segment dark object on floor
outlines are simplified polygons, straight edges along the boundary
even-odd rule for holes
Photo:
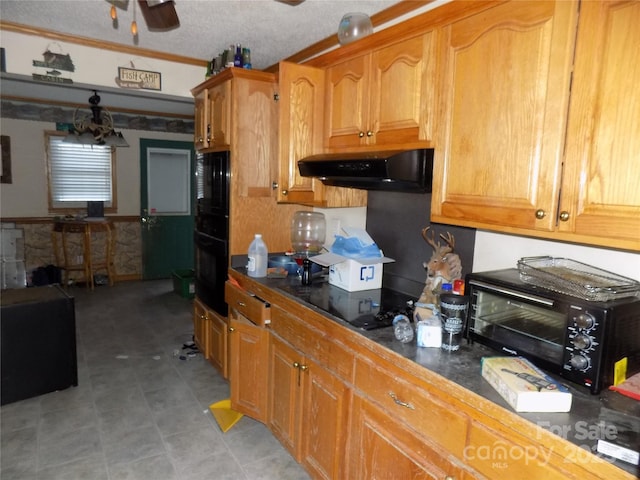
[[[55,284],[62,284],[62,269],[59,267],[50,264],[45,267],[39,267],[35,269],[32,273],[32,286],[41,286]]]
[[[5,290],[0,298],[1,308],[0,318],[1,332],[1,395],[0,404],[5,404],[78,385],[77,366],[74,298],[70,296],[58,285],[24,289]]]

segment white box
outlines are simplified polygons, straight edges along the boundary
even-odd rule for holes
[[[329,295],[329,306],[337,311],[347,321],[355,320],[364,315],[375,315],[379,313],[381,300],[381,291],[377,290],[356,292],[348,292],[343,289],[331,289]]]
[[[442,344],[442,328],[440,319],[432,310],[420,307],[416,307],[414,310],[414,323],[416,324],[417,338],[417,346],[422,347],[429,347],[440,348]]]
[[[369,258],[351,258],[331,252],[315,256],[309,258],[313,262],[329,268],[329,284],[333,285],[348,291],[359,291],[377,289],[382,287],[383,267],[384,263],[394,262],[396,260],[390,258],[381,256]],[[343,229],[350,237],[357,237],[364,246],[372,246],[374,242],[365,230],[351,227],[344,227]]]

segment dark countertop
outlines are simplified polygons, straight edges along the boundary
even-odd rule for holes
[[[514,411],[480,374],[481,357],[501,354],[478,343],[469,344],[465,339],[459,352],[450,353],[437,348],[417,347],[415,339],[406,345],[395,339],[392,328],[383,328],[367,331],[355,327],[305,300],[312,293],[315,297],[328,296],[335,287],[328,284],[324,277],[315,277],[311,286],[301,289],[297,287],[301,281],[294,275],[284,279],[256,278],[251,279],[294,300],[353,331],[406,358],[509,410]],[[605,390],[594,396],[584,387],[564,382],[559,376],[551,375],[567,385],[573,396],[571,411],[567,413],[514,413],[611,462],[625,471],[640,477],[640,467],[605,456],[596,451],[597,437],[603,434],[612,440],[616,437],[631,434],[636,443],[640,437],[640,402],[615,392]],[[240,261],[232,263],[232,268],[239,273],[246,274],[246,269]]]

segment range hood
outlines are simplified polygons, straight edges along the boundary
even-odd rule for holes
[[[413,192],[431,192],[434,149],[415,149],[378,152],[314,155],[298,161],[298,166],[301,176],[318,178],[326,185],[374,190]]]

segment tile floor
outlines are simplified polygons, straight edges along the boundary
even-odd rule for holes
[[[120,283],[113,287],[101,286],[91,292],[79,287],[72,287],[69,292],[75,297],[79,386],[6,405],[0,408],[1,449],[0,478],[4,480],[200,480],[270,480],[309,479],[307,475],[264,425],[245,417],[226,433],[222,432],[208,409],[209,404],[229,397],[228,383],[199,355],[184,361],[173,354],[192,338],[191,302],[173,292],[171,280]]]

